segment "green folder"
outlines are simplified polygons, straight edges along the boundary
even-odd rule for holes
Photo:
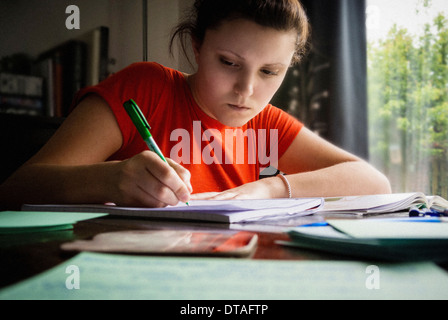
[[[61,213],[55,212],[41,212],[11,211],[0,212],[0,235],[9,234],[28,233],[45,232],[58,231],[72,229],[77,222],[102,217],[108,214],[88,213],[75,213],[65,212]]]
[[[379,220],[329,220],[327,226],[315,227],[300,227],[289,230],[288,234],[292,240],[283,244],[287,245],[357,258],[386,260],[387,261],[426,261],[443,262],[448,261],[448,223],[443,222],[437,223],[431,222],[395,221]]]

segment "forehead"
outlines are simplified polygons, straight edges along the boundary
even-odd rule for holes
[[[264,58],[273,60],[272,62],[289,64],[294,53],[297,38],[297,34],[294,30],[288,31],[284,31],[262,26],[254,22],[243,19],[237,19],[235,20],[225,21],[216,28],[208,30],[207,31],[202,45],[213,50],[228,50],[243,58],[251,59],[264,57]]]

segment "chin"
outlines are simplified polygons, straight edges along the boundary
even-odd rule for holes
[[[218,121],[220,122],[224,125],[230,127],[235,127],[233,128],[245,126],[244,125],[251,119],[247,119],[245,118],[243,119],[240,117],[236,119],[235,118],[220,120]]]

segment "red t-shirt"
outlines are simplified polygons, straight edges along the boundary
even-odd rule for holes
[[[151,133],[164,155],[176,161],[191,172],[191,182],[195,193],[227,190],[258,179],[262,169],[274,163],[284,154],[303,126],[298,120],[270,104],[259,114],[242,127],[238,128],[227,127],[204,113],[194,100],[184,75],[180,72],[154,63],[142,62],[133,64],[110,77],[96,86],[85,88],[78,93],[75,100],[76,105],[88,93],[94,93],[102,97],[113,111],[123,136],[123,146],[108,160],[125,160],[148,149],[123,107],[125,101],[132,99],[138,104],[151,127]]]

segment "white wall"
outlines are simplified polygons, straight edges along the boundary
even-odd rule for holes
[[[27,53],[33,57],[69,39],[74,38],[99,26],[108,26],[110,30],[110,45],[109,49],[110,57],[116,59],[116,65],[111,67],[112,72],[117,71],[136,61],[142,61],[143,57],[142,22],[142,1],[138,0],[0,0],[0,58],[9,55],[20,52]],[[177,24],[183,10],[191,4],[194,0],[148,0],[148,26],[149,60],[158,62],[167,66],[189,72],[190,68],[183,59],[176,54],[174,59],[169,56],[168,47],[171,29]],[[73,4],[80,8],[81,26],[80,30],[68,30],[65,25],[65,21],[68,16],[65,12],[67,6]]]

